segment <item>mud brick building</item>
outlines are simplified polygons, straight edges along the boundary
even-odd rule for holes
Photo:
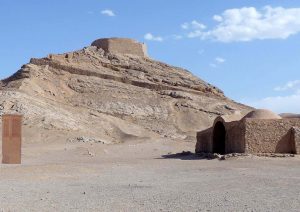
[[[266,110],[255,110],[242,117],[241,115],[237,114],[229,116],[220,116],[216,118],[212,127],[206,130],[197,133],[197,137],[196,152],[217,153],[223,154],[230,153],[285,153],[300,154],[300,118],[283,118],[273,112]]]

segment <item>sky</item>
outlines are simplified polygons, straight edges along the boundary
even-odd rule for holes
[[[278,113],[291,112],[300,114],[300,1],[294,0],[194,0],[83,0],[53,0],[49,1],[31,0],[0,0],[0,79],[6,78],[18,70],[32,58],[44,57],[51,53],[62,53],[80,49],[89,45],[95,39],[106,37],[128,37],[144,42],[148,45],[149,55],[154,59],[187,69],[197,76],[223,90],[226,96],[234,100],[259,108],[269,109]]]

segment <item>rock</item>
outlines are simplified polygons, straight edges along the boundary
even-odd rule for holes
[[[107,143],[107,142],[99,140],[99,139],[84,137],[76,137],[78,138],[73,138],[66,140],[69,142],[73,142],[71,143],[75,142],[90,143],[99,143],[103,144]]]
[[[225,155],[223,155],[219,157],[219,160],[225,160],[226,159]]]
[[[89,151],[88,150],[88,155],[91,155],[89,156],[94,157],[95,155],[95,154]]]

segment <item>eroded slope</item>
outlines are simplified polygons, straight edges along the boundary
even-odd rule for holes
[[[60,134],[67,139],[80,136],[91,137],[108,143],[126,141],[126,139],[135,139],[151,137],[163,137],[191,141],[195,141],[195,132],[210,126],[217,115],[233,113],[237,111],[246,112],[251,108],[232,101],[225,97],[221,90],[199,79],[186,70],[168,65],[151,59],[132,55],[124,55],[107,53],[100,48],[92,46],[78,51],[59,55],[53,55],[40,59],[31,59],[30,63],[23,66],[17,73],[1,82],[0,111],[5,112],[18,112],[24,114],[26,127],[35,129],[36,135],[42,131],[44,136],[37,136],[47,140],[47,133],[52,132]]]

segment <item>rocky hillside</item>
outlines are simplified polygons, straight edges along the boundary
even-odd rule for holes
[[[26,142],[37,142],[50,141],[57,138],[68,140],[80,139],[104,143],[125,142],[132,139],[163,137],[188,141],[195,141],[195,132],[210,126],[217,115],[233,113],[239,111],[243,113],[249,111],[249,107],[239,104],[225,97],[222,91],[198,78],[186,70],[168,65],[149,58],[135,55],[112,53],[95,46],[90,46],[78,51],[56,55],[52,55],[39,59],[32,59],[17,72],[10,77],[1,81],[0,86],[0,113],[11,113],[15,112],[24,114],[25,138]]]

